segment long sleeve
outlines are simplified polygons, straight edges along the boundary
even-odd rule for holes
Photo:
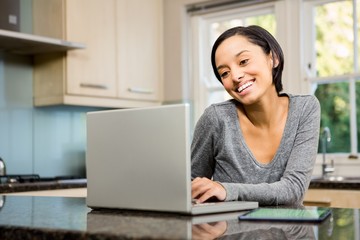
[[[217,121],[215,115],[211,112],[215,109],[209,107],[200,118],[195,128],[192,142],[191,147],[192,171],[192,178],[199,177],[204,177],[211,178],[213,174],[215,166],[215,160],[214,153],[215,155],[214,146],[214,139],[216,131],[216,123]]]
[[[300,204],[309,185],[317,152],[320,121],[320,106],[318,100],[313,96],[289,96],[290,100],[288,118],[280,145],[272,161],[265,165],[256,161],[242,136],[237,118],[236,111],[229,111],[230,104],[212,106],[213,110],[209,112],[216,116],[217,121],[212,121],[213,127],[206,133],[212,135],[211,145],[207,139],[202,139],[198,134],[196,142],[207,145],[195,150],[197,144],[193,145],[192,152],[198,152],[194,156],[192,166],[194,171],[193,177],[202,173],[206,173],[206,177],[212,176],[215,181],[219,181],[225,188],[227,193],[226,201],[241,200],[258,201],[260,205],[278,205],[282,204],[289,205]],[[208,121],[216,117],[207,117]],[[205,164],[201,161],[206,161],[212,164]],[[212,155],[207,154],[212,151]]]

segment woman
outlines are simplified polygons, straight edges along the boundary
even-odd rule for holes
[[[232,28],[223,33],[214,43],[211,56],[212,67],[216,76],[233,99],[218,104],[214,104],[207,108],[199,120],[195,129],[191,148],[192,166],[192,196],[199,203],[213,199],[221,201],[241,200],[248,201],[258,201],[260,205],[297,205],[301,204],[310,181],[317,152],[320,122],[320,106],[318,100],[312,95],[294,95],[282,93],[282,72],[284,64],[283,54],[281,48],[273,36],[264,29],[258,26]]]

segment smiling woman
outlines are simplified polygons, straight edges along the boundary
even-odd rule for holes
[[[301,205],[305,192],[309,185],[317,152],[320,120],[320,104],[313,95],[295,95],[282,93],[282,73],[284,60],[281,48],[273,36],[263,28],[254,25],[247,27],[235,27],[224,32],[214,43],[211,56],[212,65],[215,75],[233,99],[223,102],[214,104],[207,108],[199,120],[195,128],[191,150],[192,154],[192,197],[196,198],[198,202],[203,202],[214,198],[221,201],[241,200],[252,201],[258,201],[262,205]]]
[[[272,92],[274,85],[278,94],[282,89],[281,76],[283,65],[283,55],[281,49],[275,48],[276,44],[270,44],[277,41],[268,34],[269,39],[264,38],[261,42],[257,37],[263,30],[253,25],[251,28],[233,28],[229,30],[224,34],[215,42],[211,58],[214,72],[219,81],[223,84],[227,92],[235,99],[240,101],[244,101],[246,95],[249,99],[250,87],[256,87],[257,85],[266,84],[268,88],[263,88],[265,92],[268,89]],[[253,77],[257,75],[267,81],[259,82]],[[272,50],[274,53],[270,52],[270,47]]]
[[[242,26],[257,25],[262,27],[269,31],[274,36],[281,35],[282,30],[280,22],[279,29],[276,19],[282,19],[277,17],[277,12],[279,1],[272,2],[268,1],[265,3],[251,4],[250,1],[232,1],[233,5],[226,5],[226,1],[221,1],[221,7],[205,11],[208,7],[206,1],[201,7],[202,11],[191,11],[191,49],[193,49],[189,60],[193,76],[192,80],[194,104],[194,120],[192,124],[195,124],[206,107],[213,103],[223,101],[231,98],[212,73],[211,65],[209,62],[212,45],[218,36],[226,30],[236,26]],[[285,40],[280,39],[282,43]]]

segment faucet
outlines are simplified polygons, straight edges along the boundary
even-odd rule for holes
[[[6,175],[6,169],[5,162],[0,156],[0,176],[2,176]]]
[[[322,140],[322,151],[323,155],[322,170],[322,177],[325,178],[327,177],[328,173],[333,173],[335,169],[334,166],[334,162],[335,161],[331,160],[331,164],[329,166],[326,162],[326,158],[327,148],[328,143],[331,141],[331,135],[330,130],[328,127],[324,127],[321,140]]]

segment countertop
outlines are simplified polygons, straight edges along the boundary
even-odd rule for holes
[[[87,180],[85,179],[70,179],[68,180],[59,180],[39,182],[19,183],[4,183],[0,184],[0,193],[13,193],[17,192],[34,191],[51,190],[60,189],[79,188],[83,188],[87,186]]]
[[[0,193],[10,193],[30,191],[54,190],[57,189],[82,188],[87,186],[87,179],[72,179],[70,180],[62,180],[41,182],[25,183],[10,183],[0,184]],[[356,180],[331,181],[318,179],[315,177],[311,182],[309,188],[312,189],[333,189],[354,190],[360,190],[360,177]]]
[[[202,239],[206,238],[249,239],[359,239],[360,219],[359,209],[346,209],[336,208],[332,209],[332,215],[320,224],[306,224],[263,222],[249,222],[237,220],[237,216],[243,212],[224,214],[217,214],[194,217],[173,214],[133,211],[109,210],[92,210],[86,206],[85,198],[10,196],[0,195],[0,239],[126,239]]]
[[[309,187],[311,189],[330,189],[349,190],[360,190],[360,179],[358,176],[355,180],[349,179],[345,179],[340,181],[334,180],[320,179],[316,179],[316,178],[311,181]]]

